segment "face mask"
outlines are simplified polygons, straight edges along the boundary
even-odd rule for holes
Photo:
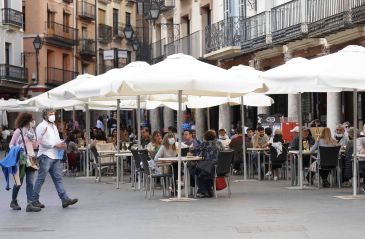
[[[52,123],[56,122],[55,121],[55,115],[51,115],[49,116],[48,117],[48,121]]]
[[[338,138],[342,138],[343,136],[343,134],[341,133],[335,133],[335,137]]]
[[[173,138],[169,138],[168,141],[170,145],[173,145],[175,143],[175,139]]]
[[[30,122],[30,127],[33,128],[36,126],[36,122],[34,120]]]

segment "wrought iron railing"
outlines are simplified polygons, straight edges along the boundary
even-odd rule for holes
[[[95,5],[90,3],[83,0],[79,2],[78,3],[78,12],[80,17],[92,20],[95,20]]]
[[[111,3],[111,0],[97,0],[102,3],[107,4]]]
[[[2,24],[5,25],[12,25],[21,28],[23,27],[23,24],[24,16],[22,12],[9,8],[3,8],[2,11]]]
[[[155,63],[165,58],[165,52],[164,45],[166,44],[166,40],[165,38],[151,44],[150,48],[151,52],[150,56],[153,63]]]
[[[46,36],[47,41],[52,41],[50,42],[55,43],[58,41],[67,44],[72,45],[76,45],[77,43],[77,37],[78,29],[74,28],[61,24],[51,21],[47,22],[46,21],[47,34],[47,38]]]
[[[22,67],[5,64],[0,64],[0,79],[3,80],[3,79],[6,80],[13,81],[19,83],[27,83],[27,77],[26,79],[25,69]]]
[[[365,23],[365,0],[351,0],[351,6],[350,4],[351,10],[351,15],[352,23],[357,24],[361,23]]]
[[[71,71],[66,70],[53,67],[46,67],[46,73],[47,75],[46,84],[53,85],[60,85],[71,80],[75,79],[77,75],[77,72]]]
[[[165,50],[165,54],[166,56],[178,53],[182,53],[193,56],[193,57],[198,58],[202,56],[201,51],[201,44],[200,37],[201,31],[197,31],[197,32],[191,34],[187,36],[167,44],[164,46]]]
[[[81,39],[79,42],[79,51],[80,55],[85,56],[90,56],[88,57],[94,56],[96,55],[95,44],[96,43],[95,40],[91,39]]]
[[[301,0],[294,0],[278,6],[271,9],[271,22],[272,42],[277,43],[289,41],[298,38],[302,37],[307,31],[307,29],[302,27],[307,23],[302,21],[301,8]]]
[[[120,39],[124,37],[124,32],[125,24],[121,23],[117,23],[119,24],[115,27],[113,25],[113,36],[117,38],[121,38]]]
[[[226,19],[218,22],[211,25],[206,26],[205,31],[205,53],[209,53],[226,47],[233,46],[240,46],[241,42],[240,21],[240,17],[230,17]]]
[[[263,12],[261,13],[253,16],[242,20],[241,23],[241,28],[242,34],[241,32],[242,49],[246,50],[255,49],[258,47],[266,45],[266,40],[270,33],[271,33],[270,28],[270,12]]]
[[[99,41],[103,43],[107,43],[111,42],[112,38],[112,27],[104,24],[99,24],[99,38],[98,36]]]
[[[310,36],[319,36],[323,35],[343,29],[351,24],[350,5],[350,0],[307,0],[307,20],[309,24],[308,29]]]

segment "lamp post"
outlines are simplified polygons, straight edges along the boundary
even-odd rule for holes
[[[39,50],[41,49],[43,42],[39,35],[37,35],[34,40],[33,43],[34,49],[35,47],[36,55],[36,82],[34,83],[38,84],[39,78]]]
[[[159,2],[156,0],[152,0],[149,11],[149,18],[154,21],[156,21],[159,17],[160,13],[160,9]]]
[[[124,37],[125,35],[126,40],[131,41],[133,39],[134,31],[131,25],[129,24],[127,25],[126,26],[123,31],[124,33]]]

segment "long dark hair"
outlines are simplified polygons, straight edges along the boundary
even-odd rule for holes
[[[30,123],[33,119],[33,118],[32,114],[24,112],[22,113],[20,113],[17,117],[15,121],[15,124],[16,128],[22,128]]]

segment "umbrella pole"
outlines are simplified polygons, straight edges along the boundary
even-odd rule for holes
[[[73,106],[72,116],[73,120],[72,118],[73,122],[73,129],[75,129],[75,123],[76,117],[75,106]]]
[[[87,103],[85,106],[85,111],[86,117],[85,115],[86,123],[85,121],[86,133],[86,146],[87,150],[90,143],[90,116],[89,107]],[[88,150],[86,152],[86,177],[89,177],[89,162],[90,158]]]
[[[357,175],[358,171],[357,170],[358,165],[357,162],[357,142],[356,144],[357,138],[357,131],[358,126],[357,122],[358,108],[357,93],[357,89],[354,89],[353,94],[353,100],[354,114],[353,118],[354,122],[354,128],[353,147],[353,178],[352,182],[353,188],[353,196],[357,196],[357,189],[358,191],[357,185],[358,187],[357,178],[358,180]]]
[[[138,95],[137,98],[137,126],[138,138],[137,136],[138,142],[138,148],[140,151],[141,147],[141,117],[140,100],[140,95]]]
[[[64,124],[63,113],[63,109],[60,109],[60,113],[61,123],[62,130],[64,128]]]
[[[117,99],[117,154],[121,153],[120,152],[120,99]],[[117,156],[117,189],[119,189],[120,174],[119,169],[119,156]],[[123,170],[123,169],[124,168],[120,169]],[[123,182],[123,177],[122,180]]]
[[[210,109],[208,106],[207,111],[207,129],[210,130],[211,129],[210,120]]]
[[[299,103],[298,110],[299,128],[299,150],[298,167],[299,181],[299,185],[300,189],[303,189],[303,164],[302,157],[303,159],[302,144],[302,136],[303,138],[302,131],[302,124],[303,126],[302,117],[302,97],[301,93],[298,93],[298,105]]]
[[[247,166],[246,153],[245,136],[245,115],[244,100],[244,96],[241,96],[241,119],[243,136],[242,144],[243,158],[244,176],[244,180],[247,180]]]
[[[181,107],[182,101],[182,90],[179,90],[178,93],[178,118],[177,122],[178,132],[178,199],[182,198],[181,197],[181,139],[182,132],[181,123],[182,125],[181,119],[182,105]],[[187,186],[186,184],[185,187]]]

